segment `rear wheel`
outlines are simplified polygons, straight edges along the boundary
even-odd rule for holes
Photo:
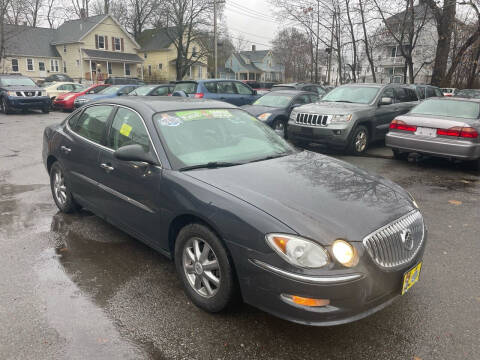
[[[52,194],[55,202],[60,211],[66,213],[70,213],[76,211],[79,207],[74,200],[72,195],[66,184],[63,169],[58,161],[53,163],[50,170],[50,181]]]
[[[357,155],[363,154],[367,150],[369,142],[369,133],[367,127],[360,125],[355,128],[348,148],[350,154]]]
[[[195,223],[186,226],[179,233],[175,245],[175,261],[176,269],[182,281],[185,291],[194,304],[206,311],[211,312],[218,312],[223,310],[237,299],[237,287],[234,274],[233,263],[224,246],[216,234],[204,225]]]
[[[396,149],[392,149],[393,155],[394,158],[398,160],[406,160],[408,158],[409,154],[408,152],[401,152],[400,150]]]

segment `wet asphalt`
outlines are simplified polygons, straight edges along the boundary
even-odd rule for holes
[[[190,303],[184,294],[172,263],[162,256],[86,211],[73,215],[65,215],[58,212],[51,197],[48,177],[41,160],[42,133],[45,126],[61,121],[67,114],[56,112],[49,115],[35,113],[0,116],[0,359],[415,359],[480,359],[480,177],[467,166],[433,159],[404,162],[392,160],[390,150],[377,143],[365,157],[336,156],[397,182],[413,194],[422,210],[429,228],[429,238],[420,281],[411,291],[387,308],[361,321],[335,327],[317,328],[285,322],[245,304],[227,313],[213,315],[203,312]]]

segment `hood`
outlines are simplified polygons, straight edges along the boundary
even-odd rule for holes
[[[367,109],[369,105],[367,104],[357,104],[338,102],[326,102],[320,101],[320,102],[308,104],[297,107],[294,111],[299,112],[317,113],[326,114],[344,114]]]
[[[285,111],[283,108],[277,108],[265,106],[255,105],[245,105],[241,107],[243,109],[252,115],[256,117],[264,113],[270,113],[274,114],[281,113]]]
[[[381,177],[370,174],[354,166],[330,157],[307,151],[303,151],[289,156],[237,166],[215,169],[192,170],[184,173],[192,177],[233,195],[264,211],[282,222],[299,234],[327,244],[337,238],[344,238],[350,241],[361,241],[365,236],[414,209],[408,193],[399,186]]]

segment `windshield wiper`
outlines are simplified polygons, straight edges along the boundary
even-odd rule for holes
[[[275,154],[260,158],[249,161],[247,163],[259,162],[262,161],[269,160],[286,156],[291,154],[291,152],[282,152],[284,153],[279,153]]]
[[[344,100],[336,100],[335,102],[350,103],[354,103],[352,101]]]
[[[240,165],[243,163],[225,162],[209,162],[207,163],[188,166],[177,169],[180,171],[186,171],[190,170],[206,168],[211,169],[223,167],[228,167]]]

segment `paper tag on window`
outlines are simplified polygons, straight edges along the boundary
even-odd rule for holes
[[[125,135],[123,136],[129,137],[132,129],[132,126],[129,125],[124,123],[121,127],[120,132],[120,134]]]

